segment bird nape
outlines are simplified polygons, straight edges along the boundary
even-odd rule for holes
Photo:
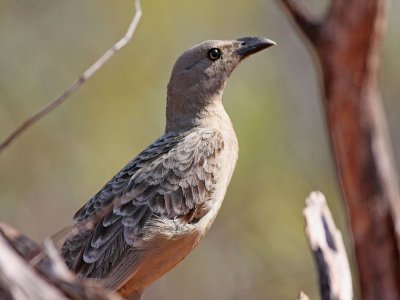
[[[168,86],[167,97],[165,133],[130,162],[75,214],[75,229],[68,235],[61,248],[61,253],[69,268],[82,277],[101,281],[106,287],[117,291],[123,296],[132,299],[140,299],[144,289],[180,262],[197,244],[209,229],[221,205],[235,166],[238,154],[238,143],[230,120],[223,106],[222,97],[226,81],[237,65],[248,56],[274,45],[273,41],[263,38],[248,37],[235,40],[210,40],[197,45],[184,52],[178,59],[173,68]]]

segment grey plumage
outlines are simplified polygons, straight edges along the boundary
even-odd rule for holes
[[[168,87],[166,133],[130,162],[75,214],[75,219],[78,225],[92,219],[96,220],[94,228],[68,236],[61,249],[61,253],[69,267],[81,276],[102,280],[106,286],[117,290],[126,297],[131,294],[140,295],[144,288],[162,275],[183,259],[205,234],[214,219],[223,199],[237,159],[237,140],[230,121],[222,105],[222,94],[226,80],[239,62],[247,56],[272,45],[270,40],[255,38],[246,38],[232,41],[208,41],[191,48],[180,57],[174,67]]]

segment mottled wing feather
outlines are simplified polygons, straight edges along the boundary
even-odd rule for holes
[[[128,184],[132,177],[142,166],[169,151],[182,139],[184,135],[178,132],[176,133],[170,133],[165,135],[156,141],[134,159],[131,161],[118,173],[93,197],[79,210],[77,212],[74,217],[78,222],[93,216],[93,214],[100,211],[125,192]]]
[[[168,134],[158,140],[127,165],[90,200],[75,216],[78,223],[91,218],[113,202],[113,211],[102,217],[90,234],[86,233],[84,237],[73,237],[63,244],[62,253],[70,267],[83,276],[105,278],[119,257],[129,248],[134,248],[136,241],[140,239],[144,227],[152,217],[173,219],[187,215],[208,200],[215,187],[216,177],[216,171],[220,168],[219,164],[218,155],[224,146],[222,137],[219,132],[207,129],[198,129],[187,133]]]

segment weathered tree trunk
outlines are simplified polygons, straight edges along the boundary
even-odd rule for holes
[[[333,0],[325,18],[321,20],[314,20],[296,0],[281,0],[311,44],[316,53],[320,63],[323,81],[323,99],[330,138],[342,192],[347,208],[353,236],[361,289],[362,299],[400,299],[400,277],[399,238],[399,219],[400,215],[398,178],[396,172],[378,85],[379,50],[382,40],[384,20],[384,0]]]

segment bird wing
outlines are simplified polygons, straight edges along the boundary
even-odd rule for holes
[[[218,155],[224,146],[221,134],[217,131],[209,129],[198,129],[188,133],[166,134],[141,153],[104,186],[102,190],[91,199],[75,215],[78,224],[89,220],[103,211],[107,210],[96,222],[92,229],[69,237],[63,245],[61,252],[70,268],[85,277],[103,278],[107,276],[118,259],[129,249],[134,248],[135,241],[140,240],[144,228],[151,218],[164,218],[173,219],[187,215],[208,200],[215,187],[216,171],[220,168],[218,159]]]

